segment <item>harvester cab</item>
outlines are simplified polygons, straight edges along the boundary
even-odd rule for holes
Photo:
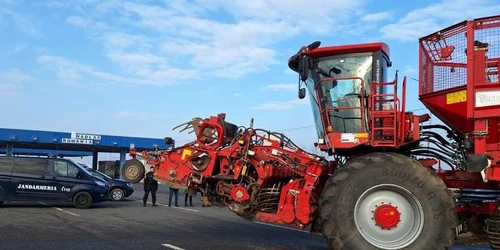
[[[394,82],[387,82],[387,72],[391,64],[389,57],[389,47],[384,43],[373,43],[353,45],[319,47],[321,42],[315,42],[307,46],[303,46],[298,53],[289,59],[289,67],[299,74],[299,98],[304,98],[307,89],[310,99],[318,135],[318,147],[323,150],[332,153],[334,147],[337,155],[348,149],[361,146],[385,146],[394,147],[404,141],[403,127],[398,127],[397,118],[405,110],[399,110],[400,101],[397,96],[397,74]],[[301,87],[302,81],[307,87]]]

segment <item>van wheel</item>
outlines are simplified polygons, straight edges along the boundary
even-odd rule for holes
[[[136,159],[133,159],[126,161],[122,169],[122,173],[123,179],[127,181],[128,182],[135,183],[139,183],[144,177],[145,171],[144,166],[142,162]]]
[[[2,205],[4,202],[5,201],[0,201],[0,205]]]
[[[120,201],[124,199],[124,194],[123,190],[120,189],[120,188],[116,188],[114,189],[110,192],[110,196],[111,200],[116,201]]]
[[[92,196],[87,192],[79,192],[74,196],[73,203],[76,208],[81,209],[85,209],[89,208],[92,204]]]

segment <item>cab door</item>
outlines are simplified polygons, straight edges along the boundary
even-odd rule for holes
[[[47,177],[48,175],[48,159],[40,158],[19,158],[13,157],[13,163],[11,179],[11,189],[13,196],[13,200],[39,201],[47,199],[47,192],[56,188],[48,185]]]

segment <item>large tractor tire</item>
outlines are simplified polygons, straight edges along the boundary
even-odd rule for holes
[[[127,161],[126,161],[122,169],[122,173],[123,179],[127,181],[128,182],[134,183],[138,183],[144,178],[145,172],[145,168],[142,162],[136,159],[131,159]]]
[[[453,243],[455,231],[456,219],[454,202],[444,183],[437,175],[417,161],[406,156],[392,153],[372,153],[351,160],[335,172],[326,183],[320,199],[320,211],[321,231],[326,239],[330,249],[339,250],[392,249],[419,250],[430,249],[434,250],[445,249]]]

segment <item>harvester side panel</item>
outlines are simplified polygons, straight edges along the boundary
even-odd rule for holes
[[[475,131],[474,119],[494,116],[499,112],[500,98],[500,91],[494,83],[498,83],[498,68],[500,59],[500,16],[486,18],[463,22],[420,39],[420,76],[419,97],[428,108],[446,124],[463,134],[467,134]]]
[[[420,66],[419,97],[425,106],[442,121],[461,135],[470,139],[473,143],[473,149],[470,153],[480,155],[486,153],[493,159],[492,166],[488,174],[490,179],[500,180],[500,175],[496,177],[496,163],[500,158],[499,136],[498,125],[500,113],[500,91],[499,78],[500,56],[500,16],[492,16],[463,22],[442,30],[420,39]]]

